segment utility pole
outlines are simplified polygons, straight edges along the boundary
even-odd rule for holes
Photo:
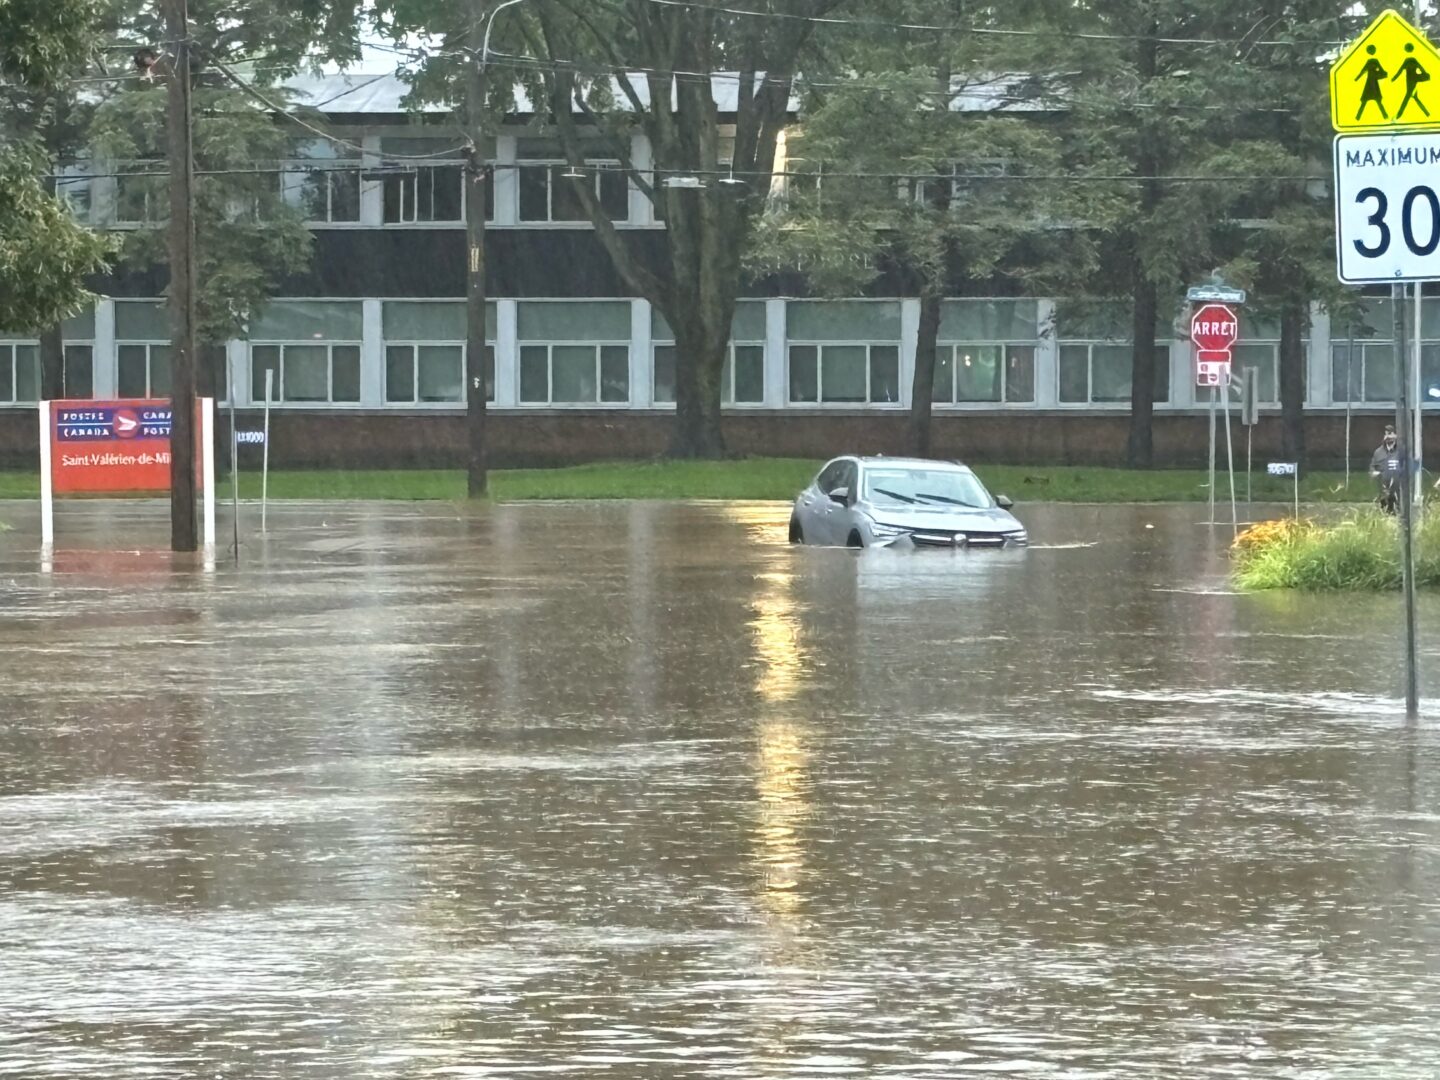
[[[198,548],[196,509],[195,421],[196,407],[196,287],[191,88],[191,47],[186,0],[166,0],[166,24],[173,60],[167,98],[167,146],[170,206],[169,229],[170,295],[172,376],[171,477],[171,545],[174,552],[195,552]]]
[[[465,99],[464,133],[470,145],[466,148],[465,191],[467,250],[467,493],[470,498],[484,497],[488,491],[487,429],[487,408],[485,376],[487,294],[485,278],[486,194],[490,180],[485,151],[484,111],[487,104],[486,59],[485,50],[488,43],[486,0],[473,0],[467,40],[469,60]]]
[[[1396,427],[1399,456],[1402,463],[1398,510],[1401,551],[1405,643],[1404,662],[1406,717],[1412,720],[1418,716],[1418,679],[1416,613],[1413,547],[1413,510],[1411,492],[1414,477],[1411,466],[1413,449],[1408,389],[1409,365],[1405,303],[1409,289],[1402,283],[1392,287],[1393,323],[1393,348],[1396,364]]]

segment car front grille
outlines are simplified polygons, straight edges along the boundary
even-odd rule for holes
[[[1006,539],[1002,534],[990,532],[973,532],[926,529],[910,533],[912,541],[917,545],[930,546],[945,546],[1002,547],[1007,543]]]

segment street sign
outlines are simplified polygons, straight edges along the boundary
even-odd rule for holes
[[[1440,71],[1440,54],[1422,33],[1394,10],[1385,10],[1342,53],[1329,72],[1332,125],[1337,132],[1415,128],[1440,125],[1440,93],[1435,94],[1433,118],[1425,98],[1430,95],[1427,85]]]
[[[1293,476],[1297,475],[1298,469],[1298,464],[1293,462],[1285,463],[1276,463],[1272,462],[1267,465],[1267,473],[1272,476]]]
[[[1343,136],[1334,139],[1337,262],[1339,281],[1352,284],[1428,281],[1440,276],[1440,131]]]
[[[262,430],[254,431],[236,431],[236,442],[240,445],[263,445],[266,441],[266,433]]]
[[[1200,387],[1224,387],[1230,384],[1232,355],[1231,348],[1238,335],[1238,323],[1232,310],[1223,304],[1207,303],[1197,309],[1191,320],[1191,338],[1196,347],[1196,385]]]
[[[1191,339],[1201,351],[1228,351],[1238,337],[1238,323],[1234,312],[1224,304],[1210,303],[1202,306],[1193,314],[1191,322]]]
[[[1246,302],[1247,294],[1245,290],[1226,286],[1210,285],[1192,287],[1187,290],[1186,297],[1188,303],[1204,303],[1211,302],[1230,305],[1242,305]]]

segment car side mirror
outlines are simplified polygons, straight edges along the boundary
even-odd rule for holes
[[[1014,504],[1012,500],[1007,496],[1003,495],[998,495],[995,500],[998,507],[1007,511],[1013,508]]]
[[[849,497],[849,488],[841,485],[828,493],[831,500],[842,506],[848,505]]]

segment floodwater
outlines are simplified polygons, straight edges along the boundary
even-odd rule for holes
[[[0,1078],[916,1077],[1426,1078],[1440,1070],[1440,741],[1430,719],[1408,728],[1398,703],[1398,597],[1233,596],[1224,586],[1223,529],[1199,528],[1200,507],[1020,507],[1037,545],[1027,552],[793,550],[783,505],[508,505],[474,512],[446,505],[284,506],[211,576],[132,549],[166,539],[157,505],[67,505],[52,574],[41,574],[31,508],[0,503],[0,710]],[[1440,692],[1440,607],[1422,605],[1427,692]]]

